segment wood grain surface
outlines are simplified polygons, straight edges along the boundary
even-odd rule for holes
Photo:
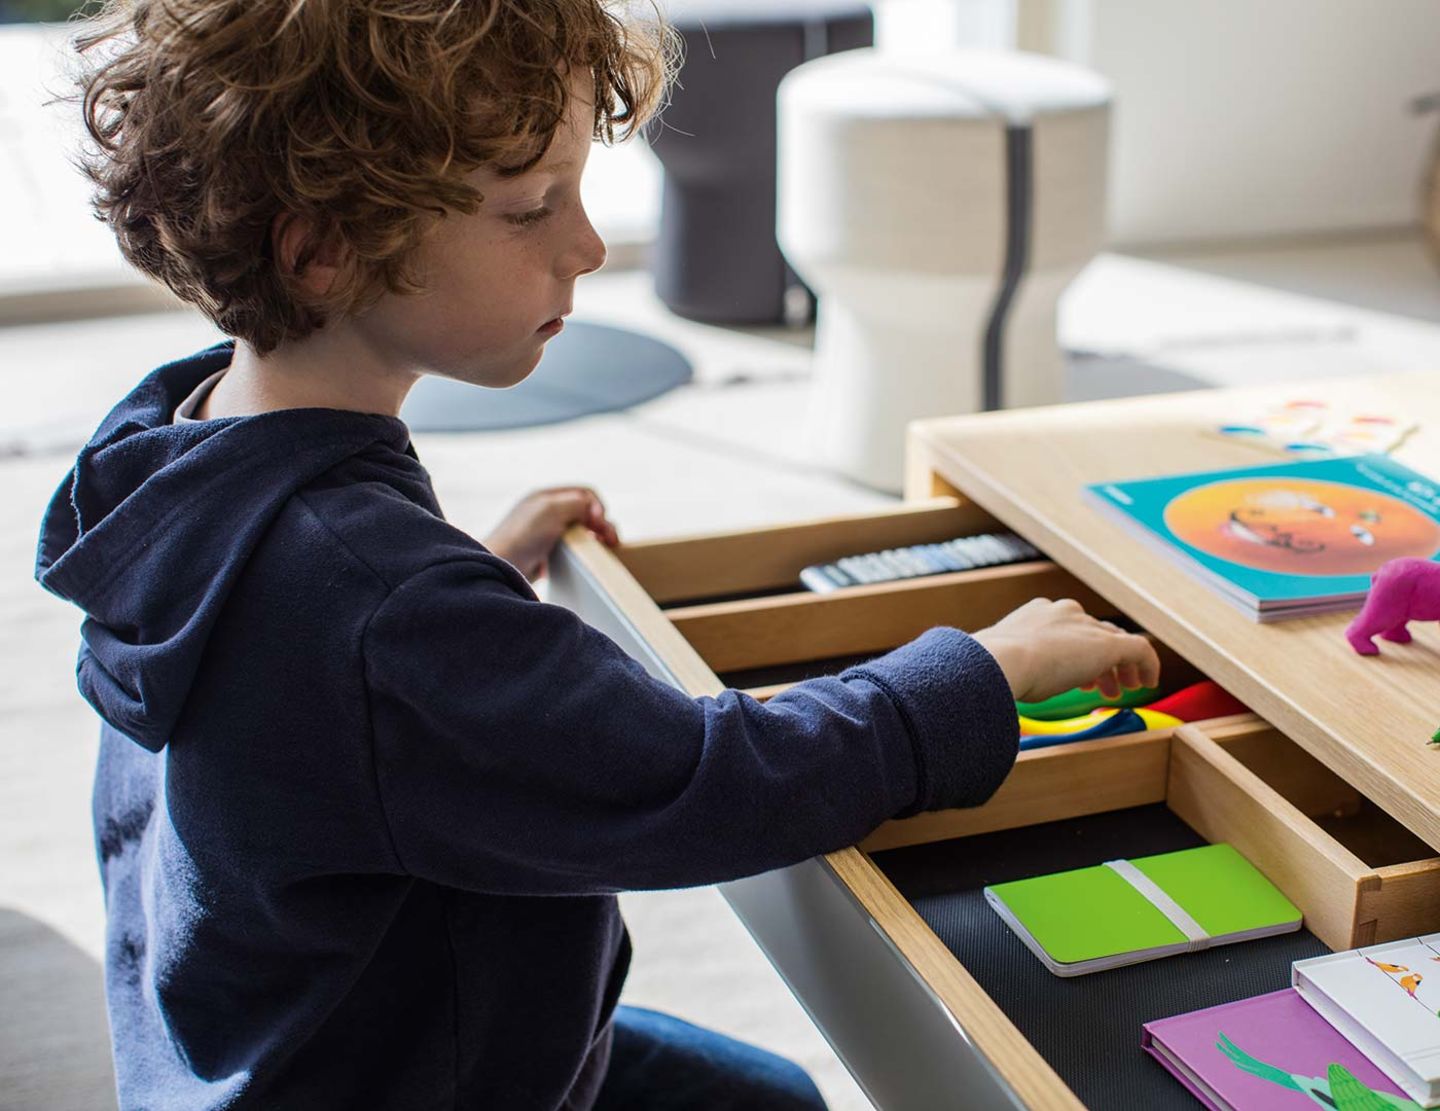
[[[1222,685],[1429,844],[1440,850],[1440,747],[1426,744],[1440,722],[1440,629],[1432,622],[1413,624],[1414,641],[1407,645],[1384,644],[1379,657],[1360,657],[1342,637],[1351,614],[1333,614],[1261,626],[1181,569],[1122,530],[1084,500],[1080,491],[1089,483],[1284,461],[1251,445],[1214,438],[1207,431],[1262,406],[1298,397],[1317,398],[1356,412],[1371,409],[1409,414],[1421,425],[1393,454],[1401,462],[1440,481],[1440,372],[1149,397],[949,418],[911,425],[912,450],[940,476],[927,480],[912,466],[911,487],[927,493],[953,487],[1021,535]]]

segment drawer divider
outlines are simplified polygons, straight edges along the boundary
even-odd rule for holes
[[[1195,725],[1180,726],[1173,735],[1167,801],[1171,810],[1211,843],[1229,842],[1302,909],[1306,927],[1334,950],[1352,947],[1360,924],[1358,892],[1379,891],[1381,877]]]
[[[1003,527],[971,501],[942,496],[853,514],[773,526],[630,543],[616,550],[615,554],[654,601],[662,605],[688,599],[747,593],[788,586],[798,581],[799,571],[807,565],[832,561],[840,557],[896,547],[946,541],[961,536],[994,531]]]
[[[1077,598],[1092,614],[1112,612],[1103,601],[1051,561],[1029,562],[849,588],[829,594],[802,592],[672,608],[663,614],[718,674],[838,656],[883,652],[904,643],[933,626],[947,624],[971,631],[992,624],[1016,607],[1037,596]]]

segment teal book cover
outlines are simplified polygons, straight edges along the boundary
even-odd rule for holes
[[[1368,589],[1371,575],[1384,562],[1405,556],[1434,559],[1440,551],[1440,484],[1381,454],[1273,464],[1097,484],[1085,488],[1087,495],[1169,553],[1179,557],[1236,603],[1260,613],[1311,613],[1357,605]]]

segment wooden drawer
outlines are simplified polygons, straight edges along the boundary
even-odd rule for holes
[[[1175,837],[1232,842],[1304,910],[1308,932],[1270,940],[1260,987],[1225,988],[1223,949],[1063,982],[1046,973],[1030,996],[1063,991],[1077,1012],[1091,1006],[1074,992],[1104,993],[1107,977],[1127,975],[1143,1020],[1283,986],[1293,957],[1440,929],[1440,858],[1327,769],[1253,714],[1025,752],[999,793],[982,808],[931,813],[885,824],[857,847],[721,889],[865,1090],[880,1108],[1082,1107],[1073,1058],[1123,1061],[1123,1070],[1153,1068],[1139,1053],[1139,1021],[1082,1033],[1096,1044],[1066,1041],[1059,1050],[1027,1000],[1007,993],[1006,980],[1031,976],[1040,964],[1012,937],[971,961],[968,936],[942,938],[947,862],[968,861],[954,898],[969,900],[989,878],[973,870],[1003,844],[1030,854],[1029,874],[1103,860],[1069,860],[1084,837],[1135,828],[1117,855],[1141,855],[1180,846]],[[700,697],[732,686],[766,699],[801,678],[838,672],[855,660],[893,648],[937,623],[979,629],[1033,596],[1077,596],[1091,612],[1126,620],[1115,608],[1050,560],[815,595],[794,588],[802,566],[862,551],[942,539],[1000,526],[970,502],[940,498],[891,510],[779,528],[633,545],[612,552],[574,531],[553,563],[553,596],[616,639],[654,674]],[[1122,1100],[1102,1084],[1089,1095],[1090,1106],[1162,1106],[1139,1088]],[[1159,643],[1169,687],[1202,677],[1188,663]],[[1159,1073],[1158,1099],[1190,1100],[1179,1086]]]
[[[1230,841],[1303,909],[1307,928],[1335,949],[1374,944],[1433,931],[1440,923],[1440,858],[1425,844],[1334,773],[1266,723],[1256,719],[1191,724],[1177,730],[1173,740],[1166,800],[1171,809],[1209,841]]]

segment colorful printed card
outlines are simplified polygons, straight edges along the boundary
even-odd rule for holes
[[[994,885],[983,889],[988,902],[1027,947],[1056,975],[1072,976],[1218,945],[1297,930],[1301,922],[1301,911],[1229,844],[1216,844]]]
[[[1353,411],[1316,399],[1296,399],[1265,407],[1214,428],[1213,434],[1233,442],[1244,442],[1271,452],[1296,458],[1389,453],[1419,427],[1412,419],[1398,413],[1382,413],[1369,409]]]
[[[1385,562],[1403,556],[1432,559],[1440,552],[1440,485],[1380,454],[1228,469],[1098,484],[1087,487],[1085,495],[1141,538],[1262,621],[1358,606],[1368,590],[1372,573]]]
[[[1304,1002],[1294,990],[1284,990],[1147,1023],[1143,1028],[1142,1045],[1211,1111],[1314,1111],[1318,1108],[1333,1108],[1337,1111],[1418,1111],[1419,1105],[1407,1098],[1365,1055]]]
[[[1440,933],[1423,937],[1357,949],[1297,962],[1292,966],[1292,982],[1303,999],[1363,1051],[1411,1097],[1425,1107],[1440,1106]]]

